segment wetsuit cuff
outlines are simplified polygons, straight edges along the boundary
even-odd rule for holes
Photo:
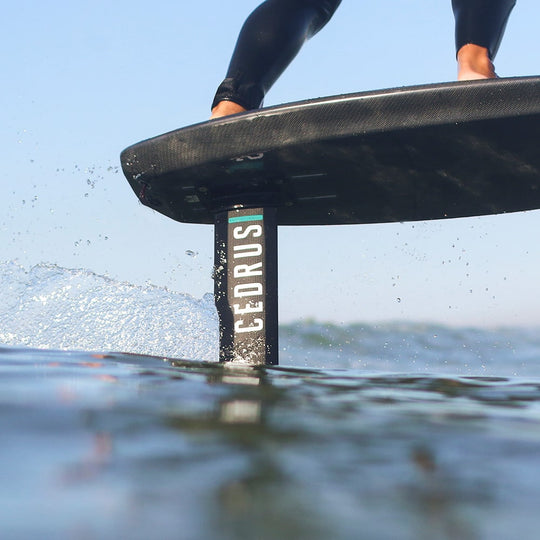
[[[212,110],[220,101],[231,101],[241,106],[247,110],[259,109],[262,105],[264,97],[264,92],[258,87],[252,84],[248,85],[239,83],[237,78],[226,78],[219,86],[211,106]]]

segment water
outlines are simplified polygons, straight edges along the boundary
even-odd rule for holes
[[[281,327],[281,366],[273,368],[217,365],[217,321],[209,298],[198,299],[154,287],[136,287],[91,274],[47,265],[26,269],[4,262],[0,274],[0,480],[0,538],[112,538],[251,539],[482,539],[537,538],[540,496],[540,336],[533,329],[478,330],[407,324],[330,326],[311,321]],[[133,354],[106,352],[125,349]],[[199,361],[177,360],[184,355]]]

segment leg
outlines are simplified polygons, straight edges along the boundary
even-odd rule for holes
[[[458,66],[458,80],[464,80],[491,78],[496,78],[493,62],[502,38],[508,18],[517,0],[452,0],[452,6],[454,13],[456,25],[456,46]]]
[[[219,87],[212,105],[212,118],[260,107],[267,92],[297,54],[304,43],[316,33],[328,22],[342,0],[266,0],[247,19],[240,33],[227,74],[226,78]]]
[[[466,44],[458,50],[457,54],[458,70],[458,80],[471,80],[496,78],[495,69],[487,48],[472,44]]]

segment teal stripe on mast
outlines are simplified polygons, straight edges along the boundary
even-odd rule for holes
[[[259,214],[255,215],[250,215],[233,217],[229,218],[228,222],[231,223],[247,222],[252,221],[259,221],[263,220],[263,215]]]

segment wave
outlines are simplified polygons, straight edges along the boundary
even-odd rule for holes
[[[522,375],[538,375],[540,371],[540,330],[533,328],[514,328],[482,329],[471,327],[458,328],[435,324],[408,322],[391,322],[376,324],[357,323],[340,325],[312,320],[280,326],[281,341],[286,344],[286,350],[281,353],[281,359],[303,357],[306,365],[321,367],[335,366],[397,372],[451,373],[464,374],[517,376]]]
[[[66,269],[53,264],[38,264],[27,270],[12,262],[0,263],[0,342],[9,345],[21,345],[35,348],[119,351],[212,361],[217,360],[218,322],[212,295],[207,294],[201,300],[154,285],[138,286],[116,280],[82,269]]]
[[[10,346],[22,346],[35,348],[122,352],[206,361],[218,361],[218,320],[212,294],[206,294],[201,299],[152,285],[138,286],[109,278],[84,269],[66,269],[53,264],[39,264],[27,270],[13,262],[0,263],[0,343]],[[336,324],[307,319],[280,326],[280,365],[331,368],[357,368],[368,371],[445,373],[512,376],[537,375],[540,356],[540,333],[537,329],[514,328],[489,329],[447,327],[439,325],[409,322]]]

